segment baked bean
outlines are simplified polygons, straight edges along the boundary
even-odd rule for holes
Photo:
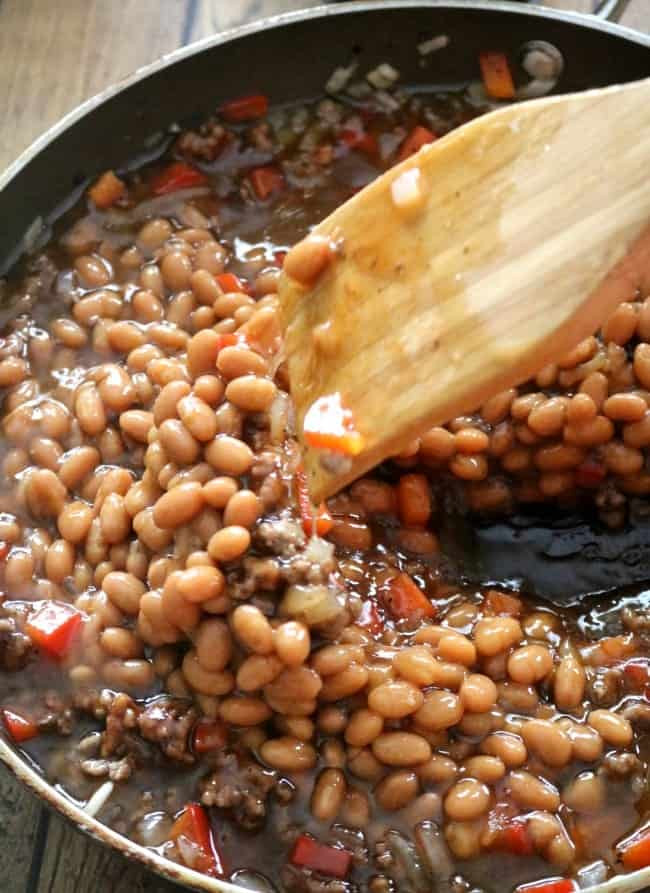
[[[225,507],[230,499],[238,491],[238,483],[233,477],[216,477],[205,483],[203,487],[203,493],[205,501],[214,508],[221,509]]]
[[[407,680],[414,685],[421,687],[433,684],[436,678],[436,662],[429,648],[424,645],[415,645],[398,651],[393,660],[393,667]]]
[[[603,739],[597,730],[588,725],[572,723],[566,732],[572,744],[572,752],[575,759],[585,762],[592,762],[596,760],[601,756],[603,749]]]
[[[292,717],[276,715],[273,722],[279,731],[305,742],[310,741],[314,736],[315,730],[315,726],[314,722],[306,717]]]
[[[102,588],[112,603],[124,613],[132,616],[138,613],[140,605],[140,599],[146,588],[140,580],[131,573],[114,571],[106,575],[102,582]]]
[[[284,259],[284,270],[287,275],[296,280],[303,286],[309,286],[314,283],[333,259],[333,251],[328,239],[324,236],[310,235],[292,247]]]
[[[554,677],[554,696],[557,706],[562,710],[572,710],[579,706],[583,699],[586,681],[584,668],[578,659],[572,655],[568,655],[559,662]]]
[[[160,266],[160,270],[166,287],[175,292],[188,288],[190,284],[190,279],[192,272],[192,265],[190,259],[182,252],[178,250],[171,251],[163,256]]]
[[[313,700],[321,690],[323,683],[317,673],[305,666],[297,666],[284,669],[280,675],[271,683],[265,687],[265,694],[269,699],[276,700],[282,699],[298,701],[302,699]]]
[[[439,461],[445,461],[453,456],[455,452],[455,439],[453,434],[445,429],[440,427],[434,427],[420,438],[420,453],[424,458]]]
[[[167,492],[160,497],[153,508],[153,520],[160,528],[173,528],[187,523],[195,517],[201,510],[203,506],[203,486],[197,482],[188,482],[180,484]]]
[[[490,792],[488,787],[483,783],[473,778],[465,778],[455,783],[444,798],[444,809],[449,818],[456,821],[470,821],[478,818],[486,812],[490,803]]]
[[[387,811],[395,811],[403,808],[413,801],[419,790],[419,781],[415,772],[403,769],[391,772],[380,781],[374,791],[375,798],[380,807]]]
[[[471,712],[480,713],[486,712],[492,708],[496,702],[497,696],[497,689],[495,684],[489,677],[482,674],[470,674],[463,681],[460,687],[459,696],[464,708]]]
[[[34,516],[43,518],[48,517],[56,517],[60,515],[63,509],[67,491],[65,486],[54,472],[49,469],[38,469],[29,473],[26,482],[26,495],[28,507]]]
[[[57,521],[57,525],[62,537],[66,540],[74,544],[81,543],[86,537],[93,519],[93,514],[92,510],[85,502],[79,501],[73,501],[64,506],[58,516]]]
[[[526,747],[520,735],[505,731],[498,731],[489,735],[481,742],[480,746],[481,752],[500,758],[507,767],[518,767],[524,764],[527,758],[527,752]]]
[[[246,528],[252,528],[262,512],[262,505],[258,496],[250,490],[240,490],[232,495],[229,499],[224,510],[223,519],[225,525],[233,525]]]
[[[264,358],[249,348],[240,345],[224,347],[219,353],[217,360],[217,368],[224,377],[229,380],[237,379],[246,375],[265,376],[268,372],[268,364]]]
[[[572,748],[570,739],[557,724],[544,719],[531,719],[524,724],[521,734],[529,750],[533,752],[547,764],[554,767],[564,767],[571,759]]]
[[[272,767],[281,771],[292,772],[298,772],[310,769],[316,764],[317,758],[316,752],[312,745],[288,736],[267,740],[260,746],[260,755],[263,761]]]
[[[171,541],[173,537],[172,531],[158,527],[153,519],[153,508],[146,508],[138,513],[133,519],[133,528],[139,539],[145,546],[153,551],[158,551],[164,549]]]
[[[311,799],[311,811],[313,816],[321,821],[331,822],[336,818],[343,804],[346,794],[347,787],[344,773],[339,768],[329,768],[320,773],[314,786]]]
[[[268,410],[276,395],[276,386],[270,379],[259,377],[255,375],[244,375],[229,382],[225,390],[226,399],[236,406],[246,412],[263,412]]]
[[[312,655],[311,664],[313,668],[322,676],[328,676],[339,673],[346,669],[354,660],[364,660],[364,654],[357,649],[348,645],[342,644],[340,645],[326,645],[321,648]]]
[[[296,666],[302,664],[309,656],[311,645],[309,628],[299,621],[288,621],[281,624],[273,633],[273,641],[276,653],[283,662],[289,666]]]
[[[242,441],[226,435],[219,435],[205,449],[205,459],[221,474],[236,476],[246,473],[252,464],[253,460],[253,454],[249,447]]]
[[[431,499],[428,479],[422,474],[407,474],[400,477],[397,488],[397,510],[401,521],[408,525],[423,525],[427,523],[431,515]]]
[[[221,340],[218,333],[210,329],[206,329],[199,332],[192,337],[187,345],[187,359],[188,371],[193,379],[205,374],[214,374],[217,358],[221,344]]]
[[[436,731],[448,728],[458,723],[463,716],[463,704],[458,696],[450,692],[438,690],[428,692],[425,696],[422,704],[414,715],[415,722],[423,728],[432,731]]]
[[[250,692],[262,689],[280,675],[285,666],[275,655],[266,655],[252,654],[243,661],[237,672],[237,686],[241,691]]]
[[[181,421],[176,419],[166,419],[159,427],[158,434],[162,447],[170,460],[180,465],[189,465],[195,462],[199,456],[200,448],[198,443]]]
[[[634,367],[634,374],[643,388],[650,389],[650,346],[646,343],[640,343],[635,348],[633,361]]]
[[[633,422],[640,421],[644,416],[647,410],[647,404],[643,398],[633,393],[617,393],[607,398],[603,405],[603,410],[604,414],[614,421]]]
[[[151,663],[143,659],[114,659],[106,662],[102,668],[102,676],[108,684],[115,687],[120,691],[125,690],[129,691],[145,689],[152,685],[155,675]]]
[[[246,528],[234,525],[230,525],[219,530],[211,537],[208,543],[208,552],[215,561],[222,562],[226,562],[233,561],[244,553],[248,548],[250,544],[250,533]]]
[[[488,473],[488,468],[487,459],[482,454],[470,455],[458,454],[450,461],[449,467],[453,474],[460,479],[468,481],[479,481],[484,479]]]
[[[472,666],[476,660],[476,649],[473,643],[465,636],[459,633],[449,631],[442,635],[438,643],[438,655],[445,660],[468,667]]]
[[[355,694],[366,686],[369,677],[369,673],[367,668],[359,664],[351,663],[348,667],[340,672],[330,676],[325,679],[320,694],[320,699],[324,701],[337,701]]]
[[[506,778],[506,783],[514,800],[521,806],[527,809],[544,810],[554,813],[560,805],[559,793],[553,784],[543,778],[539,778],[524,770],[517,769],[510,772]]]
[[[219,378],[214,375],[205,374],[200,376],[194,381],[193,392],[197,398],[202,400],[211,407],[215,407],[221,400],[223,396],[225,388],[223,382]]]
[[[143,225],[138,234],[138,243],[146,252],[152,252],[163,245],[168,238],[172,235],[172,228],[170,224],[167,220],[160,218],[154,218]]]
[[[479,654],[483,656],[493,656],[517,644],[522,639],[522,630],[519,621],[511,617],[503,616],[492,618],[486,618],[479,621],[474,629],[474,643]]]
[[[545,646],[533,644],[521,647],[512,652],[508,659],[508,673],[514,681],[523,685],[533,684],[541,680],[549,674],[553,667],[553,659],[550,652]]]
[[[588,724],[597,731],[605,742],[617,747],[626,747],[630,745],[633,735],[632,727],[629,721],[623,717],[609,710],[600,709],[590,711],[587,720]]]
[[[601,777],[592,772],[581,772],[562,789],[562,800],[569,808],[579,813],[598,813],[604,807],[606,796],[604,781]]]
[[[384,682],[372,690],[368,696],[368,704],[371,709],[383,717],[389,719],[399,719],[416,712],[422,706],[424,699],[421,691],[410,683],[402,680]]]
[[[630,447],[637,448],[641,448],[650,445],[650,411],[647,411],[644,416],[640,421],[625,424],[623,428],[623,439],[625,444]]]
[[[219,696],[228,694],[234,687],[234,677],[228,670],[218,671],[209,671],[203,668],[199,662],[195,651],[192,649],[186,653],[182,663],[182,670],[185,680],[193,689],[201,694]]]
[[[531,411],[527,419],[527,423],[529,427],[534,433],[544,437],[552,436],[562,430],[564,424],[566,412],[566,406],[564,398],[558,397],[553,397],[534,407]]]
[[[406,767],[416,766],[428,760],[431,755],[431,747],[426,739],[419,735],[413,733],[400,731],[382,732],[372,743],[372,752],[379,761],[389,766]]]
[[[243,727],[260,725],[271,717],[272,713],[267,704],[260,699],[244,696],[225,698],[218,707],[222,719],[230,725]]]
[[[616,308],[603,325],[601,331],[604,341],[609,342],[611,341],[619,345],[625,345],[633,336],[637,326],[637,306],[629,302],[623,302]]]
[[[57,539],[48,547],[45,559],[45,572],[47,576],[52,582],[61,583],[72,574],[75,557],[75,550],[73,545],[65,539]]]
[[[273,651],[273,631],[268,621],[259,609],[251,605],[240,605],[233,613],[231,619],[234,632],[239,641],[251,651],[258,654],[267,655]]]
[[[230,632],[226,623],[218,618],[210,618],[201,622],[197,628],[194,637],[194,644],[198,662],[205,669],[209,671],[220,671],[225,669],[232,655],[232,644]]]
[[[109,627],[104,629],[100,636],[100,645],[110,656],[127,660],[139,657],[142,653],[142,644],[135,635],[134,633],[127,629],[120,627]]]
[[[477,755],[466,760],[461,767],[461,774],[468,776],[486,784],[493,784],[504,777],[506,769],[505,765],[501,759],[497,757],[486,755]]]

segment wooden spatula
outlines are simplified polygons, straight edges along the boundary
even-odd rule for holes
[[[650,79],[626,85],[512,105],[471,121],[385,173],[329,216],[287,256],[280,291],[286,354],[299,434],[312,498],[318,502],[407,444],[430,427],[477,408],[489,395],[525,380],[595,330],[617,303],[633,296],[650,261]]]

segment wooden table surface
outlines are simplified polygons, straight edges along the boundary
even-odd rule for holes
[[[0,169],[4,168],[40,133],[78,103],[137,68],[182,45],[224,29],[271,14],[318,5],[312,0],[91,0],[0,0]],[[180,889],[134,866],[78,833],[22,789],[2,767],[0,773],[0,890],[4,893],[171,893]],[[631,0],[622,20],[624,24],[650,33],[650,0]],[[550,0],[546,5],[589,12],[593,0]]]

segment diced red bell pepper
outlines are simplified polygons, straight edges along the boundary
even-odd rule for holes
[[[217,283],[224,293],[238,292],[248,293],[248,288],[246,284],[233,273],[223,273],[216,276]]]
[[[522,856],[531,855],[534,851],[534,846],[533,841],[528,830],[526,820],[521,817],[517,817],[509,819],[499,831],[495,841],[494,848],[503,851]]]
[[[634,870],[646,867],[650,865],[650,828],[639,832],[619,845],[620,859],[627,870]]]
[[[427,596],[419,588],[407,573],[401,573],[389,581],[388,589],[384,594],[384,601],[391,614],[398,619],[420,620],[425,617],[432,618],[437,614],[436,609]]]
[[[285,180],[281,171],[277,168],[271,165],[254,168],[249,174],[249,179],[257,197],[261,200],[265,200],[275,192],[279,191],[285,186]]]
[[[34,644],[54,658],[63,658],[69,650],[74,639],[82,623],[82,614],[72,606],[64,602],[48,601],[36,602],[34,610],[29,614],[25,626],[25,631]]]
[[[0,540],[0,561],[4,561],[7,557],[10,551],[11,547],[10,543]]]
[[[365,443],[364,437],[356,428],[352,412],[343,406],[340,393],[319,398],[312,404],[305,416],[303,424],[303,431],[306,442],[316,448],[325,449],[351,456],[356,456],[363,450]]]
[[[305,867],[325,875],[342,879],[346,878],[352,862],[352,855],[349,851],[322,844],[310,836],[303,834],[297,839],[291,854],[290,860],[292,864],[301,867]]]
[[[126,186],[124,182],[116,176],[112,170],[108,170],[101,175],[98,179],[88,190],[88,195],[97,208],[104,209],[111,207],[117,200],[123,196],[126,191]]]
[[[359,615],[356,619],[357,624],[367,629],[374,635],[380,633],[384,627],[384,623],[380,615],[379,610],[375,602],[371,599],[367,599],[363,602],[361,611]]]
[[[37,726],[34,722],[11,710],[7,709],[1,711],[4,724],[12,740],[16,743],[21,743],[31,739],[38,735],[39,731]]]
[[[192,737],[192,745],[195,753],[202,754],[223,748],[227,740],[227,732],[223,723],[213,720],[201,719],[195,726]]]
[[[300,467],[295,473],[295,485],[296,497],[302,521],[302,526],[306,536],[316,535],[322,538],[332,529],[334,522],[324,502],[317,508],[315,513],[310,497],[304,470]]]
[[[606,468],[600,463],[592,459],[587,459],[575,468],[575,482],[578,487],[585,488],[597,488],[602,482],[606,476],[607,472]]]
[[[200,804],[190,803],[175,821],[170,833],[170,840],[178,841],[183,838],[185,845],[181,851],[184,856],[189,843],[192,856],[192,864],[188,864],[189,867],[208,875],[213,876],[224,877],[225,873],[222,859],[215,842],[206,812]]]
[[[578,890],[577,882],[564,878],[550,878],[518,886],[514,893],[573,893]]]
[[[191,188],[203,185],[208,181],[203,173],[184,161],[173,162],[152,178],[151,187],[154,195],[165,195],[183,189]]]
[[[263,117],[268,112],[268,98],[262,94],[251,94],[224,103],[219,110],[221,115],[228,121],[234,123],[257,119]]]
[[[425,145],[434,141],[438,138],[431,130],[421,125],[416,125],[408,136],[405,138],[400,147],[398,155],[398,161],[402,161],[414,154]]]
[[[373,135],[362,130],[344,129],[340,133],[340,138],[343,143],[351,149],[356,149],[371,157],[377,155],[379,151],[378,139]]]
[[[491,613],[497,615],[502,615],[519,616],[522,609],[522,603],[520,599],[514,596],[494,590],[490,590],[486,595],[484,605],[485,609]]]
[[[633,658],[623,663],[622,667],[624,676],[626,680],[633,688],[642,689],[650,682],[650,662],[645,658]]]
[[[515,89],[507,58],[503,52],[486,51],[479,54],[479,60],[484,87],[490,97],[498,99],[512,99],[515,95]]]

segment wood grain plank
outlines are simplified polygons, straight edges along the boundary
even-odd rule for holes
[[[241,24],[281,13],[320,5],[319,0],[238,0],[225,3],[221,0],[197,0],[196,14],[190,36],[190,40],[196,40],[226,29],[235,27]]]
[[[34,858],[39,859],[42,854],[35,851],[37,830],[42,807],[38,801],[3,767],[0,770],[0,825],[2,840],[0,851],[0,875],[3,893],[24,893],[27,879],[30,873],[30,867]]]
[[[161,878],[133,864],[75,830],[72,826],[53,813],[50,818],[50,829],[47,848],[41,869],[39,881],[33,893],[108,893],[178,893],[182,888]]]
[[[39,0],[3,0],[0,10],[0,118],[5,124],[0,131],[0,168],[4,167],[37,136],[80,102],[139,67],[175,48],[181,43],[189,0],[121,0],[120,4],[78,0],[51,0],[46,5]]]

